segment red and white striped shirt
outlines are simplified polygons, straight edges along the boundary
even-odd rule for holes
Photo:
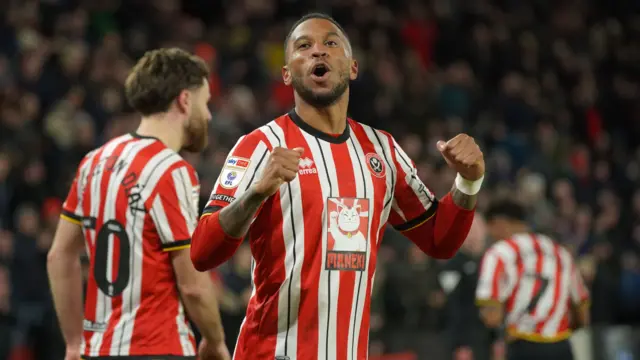
[[[240,139],[229,155],[205,210],[205,214],[226,206],[248,189],[266,165],[270,150],[278,146],[288,148],[302,147],[304,151],[296,178],[282,187],[262,205],[251,226],[249,236],[253,257],[252,279],[254,286],[233,359],[318,359],[327,360],[366,359],[368,350],[370,296],[374,279],[377,253],[387,221],[398,230],[406,230],[425,222],[436,212],[437,200],[418,178],[415,166],[390,135],[349,119],[345,131],[337,137],[321,133],[302,121],[294,111],[273,121]]]
[[[68,196],[63,207],[63,218],[82,226],[90,262],[90,268],[85,303],[83,354],[87,357],[151,355],[180,355],[193,357],[195,353],[195,340],[186,319],[183,305],[180,301],[169,251],[189,248],[192,233],[197,223],[199,184],[195,171],[180,155],[155,138],[137,136],[133,134],[118,137],[86,155],[80,164]]]
[[[514,337],[533,341],[548,342],[563,340],[570,336],[570,307],[588,302],[589,294],[571,255],[566,249],[542,234],[522,233],[496,243],[485,254],[482,261],[479,281],[476,293],[476,299],[479,304],[490,302],[505,304],[507,332]]]

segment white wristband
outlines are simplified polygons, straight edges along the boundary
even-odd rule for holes
[[[461,192],[465,194],[470,196],[475,195],[479,192],[484,179],[484,175],[477,180],[473,181],[465,179],[458,173],[455,179],[455,184],[457,189]]]

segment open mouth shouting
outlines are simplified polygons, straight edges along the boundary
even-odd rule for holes
[[[316,63],[318,64],[314,65],[311,71],[311,79],[317,82],[323,82],[327,80],[329,76],[330,70],[329,66],[325,63]]]

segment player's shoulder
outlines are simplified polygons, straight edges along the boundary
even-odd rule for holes
[[[366,124],[353,119],[354,118],[348,118],[349,125],[353,131],[362,131],[370,137],[378,138],[383,141],[391,141],[395,142],[393,135],[386,131]]]

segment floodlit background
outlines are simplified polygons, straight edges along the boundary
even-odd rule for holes
[[[293,20],[313,9],[328,12],[345,26],[362,70],[351,88],[350,115],[357,120],[391,132],[417,164],[422,179],[439,197],[448,191],[455,175],[445,167],[435,147],[436,141],[464,131],[474,135],[486,154],[488,174],[480,203],[481,210],[491,198],[513,195],[530,205],[532,226],[552,233],[576,255],[593,294],[592,326],[573,340],[583,359],[640,359],[640,21],[638,0],[415,0],[88,0],[1,0],[0,5],[0,359],[60,359],[64,351],[47,285],[45,258],[73,172],[85,152],[137,127],[138,118],[123,101],[122,84],[131,65],[149,48],[177,46],[192,50],[210,63],[212,100],[211,146],[202,154],[185,156],[199,169],[204,204],[228,151],[238,137],[292,108],[292,90],[282,85],[283,40]],[[493,349],[499,356],[501,343],[481,326],[473,311],[471,291],[463,303],[448,301],[459,291],[469,291],[473,286],[452,280],[449,264],[428,259],[409,241],[390,230],[381,246],[372,307],[371,354],[405,353],[408,359],[446,360],[465,343],[478,359],[488,359]],[[230,262],[211,273],[221,290],[221,302],[231,347],[249,295],[250,250],[244,245]],[[486,237],[481,230],[459,256],[471,279]]]

